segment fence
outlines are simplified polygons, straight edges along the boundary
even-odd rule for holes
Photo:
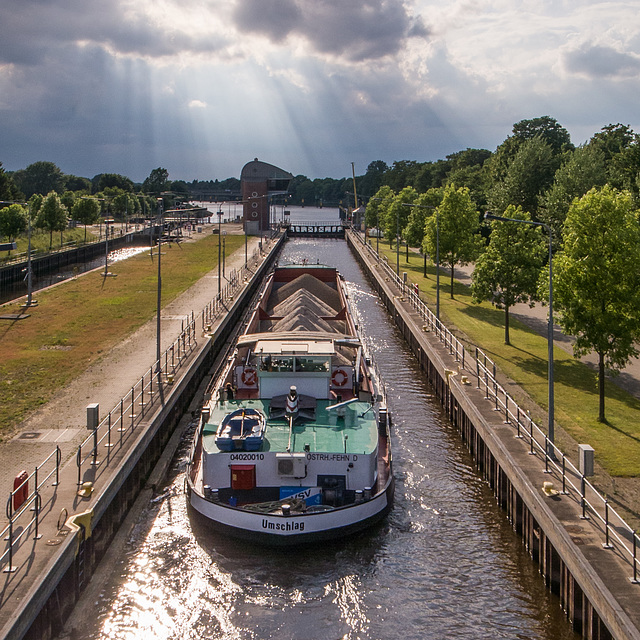
[[[356,239],[383,270],[385,274],[402,293],[405,299],[419,316],[433,335],[444,344],[455,361],[460,363],[461,370],[471,366],[477,380],[477,388],[484,390],[486,400],[492,402],[496,411],[504,414],[504,423],[512,426],[516,434],[529,448],[529,454],[538,456],[544,461],[545,471],[551,477],[555,477],[562,487],[559,493],[577,502],[581,506],[581,519],[590,519],[603,536],[603,548],[616,552],[631,565],[632,573],[630,580],[637,585],[639,581],[638,533],[632,529],[617,511],[611,507],[607,498],[600,493],[562,451],[549,441],[548,436],[517,403],[497,380],[495,363],[478,347],[470,358],[468,350],[435,315],[420,298],[419,289],[402,279],[393,269],[363,238],[361,234],[351,232],[351,237]]]
[[[99,423],[95,425],[88,436],[78,446],[75,456],[77,471],[77,484],[80,488],[90,469],[92,482],[105,473],[116,451],[122,449],[154,406],[164,402],[165,391],[173,384],[178,372],[197,345],[196,329],[197,319],[193,313],[183,320],[180,336],[176,339],[131,389]],[[59,446],[29,475],[25,473],[17,477],[7,502],[6,512],[8,523],[2,532],[6,545],[6,550],[0,558],[0,565],[6,574],[16,571],[13,561],[15,551],[32,531],[34,541],[40,538],[39,527],[43,511],[47,505],[54,505],[61,466],[61,451]],[[242,288],[252,275],[251,267],[259,265],[263,246],[255,250],[240,269],[232,269],[225,285],[220,292],[201,312],[202,329],[207,333],[215,319],[227,310],[225,302],[233,299],[237,291]],[[48,482],[55,475],[54,482]]]

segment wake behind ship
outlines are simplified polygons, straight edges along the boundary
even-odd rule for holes
[[[339,537],[362,530],[383,517],[392,506],[394,486],[387,411],[378,380],[350,312],[348,297],[337,269],[321,265],[278,266],[269,279],[245,333],[238,339],[233,356],[212,382],[195,438],[187,470],[188,499],[191,507],[205,517],[216,531],[270,545],[289,545]]]

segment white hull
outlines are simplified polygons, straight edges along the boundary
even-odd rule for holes
[[[384,490],[366,501],[320,512],[287,515],[263,514],[209,501],[189,483],[189,502],[192,508],[213,524],[216,529],[234,536],[273,546],[286,546],[292,544],[301,544],[318,540],[333,539],[364,529],[387,514],[392,507],[394,484],[391,476]]]

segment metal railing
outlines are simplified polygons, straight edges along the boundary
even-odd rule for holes
[[[164,403],[165,394],[174,382],[178,372],[197,345],[196,328],[198,321],[193,312],[182,321],[181,333],[132,388],[130,392],[117,403],[78,446],[74,457],[77,469],[76,483],[79,488],[86,482],[93,483],[108,468],[115,452],[123,447],[154,406]],[[23,480],[16,480],[7,502],[7,524],[2,533],[6,543],[6,550],[0,558],[0,565],[6,573],[17,571],[13,562],[15,551],[30,531],[34,531],[34,540],[40,537],[38,529],[45,509],[53,506],[59,481],[62,455],[58,445],[55,450]],[[240,269],[231,270],[220,296],[216,296],[200,313],[203,330],[219,315],[226,310],[225,302],[231,300],[238,290],[243,287],[252,275],[252,268],[259,265],[263,252],[260,246]],[[280,234],[276,231],[271,238]],[[54,482],[48,481],[55,475]]]
[[[581,510],[581,519],[591,520],[595,528],[601,531],[604,539],[602,546],[619,554],[632,568],[631,583],[639,584],[640,558],[638,552],[639,535],[610,504],[606,496],[602,495],[568,457],[549,440],[548,436],[531,418],[530,414],[522,410],[516,401],[497,380],[497,366],[479,347],[471,357],[463,344],[435,315],[420,298],[419,291],[412,283],[404,281],[383,258],[366,242],[360,233],[350,232],[356,238],[400,291],[403,297],[425,322],[424,330],[433,333],[449,352],[462,369],[473,365],[478,389],[484,390],[486,400],[493,403],[495,411],[504,414],[504,423],[512,426],[518,438],[528,445],[530,455],[537,455],[544,463],[544,471],[559,482],[558,495],[564,495],[576,501]]]
[[[61,461],[61,451],[58,445],[41,464],[35,467],[34,472],[30,474],[24,472],[17,477],[7,502],[6,513],[9,522],[0,535],[8,543],[6,551],[0,558],[0,566],[5,565],[4,572],[9,573],[16,571],[13,561],[14,547],[33,530],[33,540],[40,539],[39,526],[40,515],[43,509],[42,491],[53,476],[54,480],[50,486],[57,487],[59,483],[59,476]],[[49,506],[53,506],[53,496],[47,501]],[[20,520],[22,528],[15,527]],[[30,484],[34,489],[29,493]]]

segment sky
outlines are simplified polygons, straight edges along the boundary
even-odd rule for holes
[[[342,177],[364,174],[370,161],[433,161],[469,147],[495,150],[520,120],[549,115],[566,128],[577,146],[608,124],[625,123],[640,134],[640,1],[537,0],[2,0],[0,7],[0,160],[5,170],[18,170],[40,160],[55,162],[63,172],[90,178],[99,173],[119,173],[141,183],[157,166],[167,169],[171,180],[239,178],[243,165],[256,158],[309,178]]]

